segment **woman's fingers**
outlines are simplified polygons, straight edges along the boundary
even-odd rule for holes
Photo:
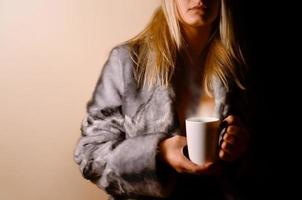
[[[221,145],[221,150],[220,148],[219,155],[220,159],[227,161],[232,161],[237,159],[244,153],[247,148],[249,141],[249,134],[245,126],[243,125],[238,117],[233,115],[228,115],[224,120],[227,124],[226,132],[225,133],[223,137],[223,141]]]
[[[237,128],[230,131],[231,132],[226,132],[225,136],[224,134],[222,145],[221,143],[221,148],[219,153],[219,157],[223,160],[228,161],[232,161],[238,158],[242,153],[245,145],[246,145],[246,141],[243,136],[239,135],[242,133],[236,133],[241,129]]]
[[[160,143],[160,158],[165,162],[174,168],[177,172],[182,173],[197,174],[201,175],[202,174],[212,174],[219,173],[218,168],[219,167],[210,162],[208,162],[203,165],[198,165],[192,162],[184,155],[183,150],[183,149],[186,145],[186,138],[183,136],[175,136],[165,140]]]
[[[227,116],[224,120],[225,121],[226,121],[228,125],[240,125],[241,123],[239,117],[232,115]]]
[[[223,141],[225,141],[231,144],[234,144],[236,141],[236,136],[228,133],[226,133],[223,138]]]
[[[183,159],[179,160],[178,167],[177,165],[176,170],[180,173],[200,174],[206,174],[210,173],[210,166],[214,163],[209,162],[204,164],[205,165],[199,165],[195,164],[189,160],[185,157]]]
[[[241,140],[249,140],[249,134],[245,126],[243,125],[238,117],[233,115],[230,115],[223,120],[226,121],[228,125],[227,126],[226,133],[232,135],[233,135]]]
[[[237,159],[242,153],[243,155],[244,150],[246,147],[246,142],[242,141],[239,140],[232,135],[230,135],[223,137],[226,139],[222,142],[221,147],[219,154],[220,159],[227,161],[231,161]]]
[[[222,149],[219,151],[219,157],[221,160],[228,161],[233,161],[234,160],[234,156],[231,156],[233,155],[229,153]]]
[[[229,134],[236,136],[238,133],[240,128],[238,126],[234,125],[229,125],[227,128],[226,132]]]
[[[225,135],[224,133],[223,141],[229,142],[230,143],[236,146],[238,145],[236,144],[245,144],[247,143],[249,139],[249,136],[248,131],[244,128],[246,127],[240,126],[239,126],[232,125],[228,126]]]
[[[211,162],[208,162],[203,165],[198,165],[189,160],[183,153],[183,149],[182,151],[178,151],[179,155],[177,156],[177,160],[175,166],[176,171],[177,171],[180,173],[200,174],[206,174],[210,173],[210,170],[209,170],[212,164]],[[184,144],[186,144],[185,142]]]
[[[234,149],[234,145],[228,142],[224,141],[221,146],[221,149],[226,152],[230,154],[231,154]]]

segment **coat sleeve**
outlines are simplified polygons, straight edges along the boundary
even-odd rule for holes
[[[102,72],[91,99],[87,105],[87,113],[81,125],[81,134],[74,152],[74,160],[78,165],[83,176],[94,183],[100,188],[106,191],[113,196],[126,196],[130,197],[141,196],[164,197],[168,195],[170,190],[168,187],[172,185],[166,183],[166,172],[164,168],[159,169],[156,157],[158,152],[158,143],[167,136],[167,133],[151,133],[141,135],[126,139],[126,134],[124,128],[124,117],[122,112],[123,86],[123,71],[119,59],[118,49],[114,49],[111,53],[108,60],[104,66]]]

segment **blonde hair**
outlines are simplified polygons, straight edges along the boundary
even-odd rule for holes
[[[128,41],[131,49],[131,57],[135,63],[135,75],[136,79],[140,85],[151,87],[156,83],[167,86],[169,85],[173,76],[179,53],[183,51],[185,45],[177,15],[177,10],[176,5],[173,0],[161,0],[161,6],[156,10],[152,19],[145,29],[135,37]],[[205,63],[204,80],[206,90],[210,95],[212,88],[212,79],[215,75],[228,90],[229,84],[228,79],[233,79],[239,88],[244,89],[242,82],[242,77],[241,73],[245,66],[245,62],[239,44],[234,35],[234,30],[230,6],[226,5],[225,0],[221,0],[221,7],[219,25],[219,31],[214,32],[214,37],[212,41],[209,45]]]

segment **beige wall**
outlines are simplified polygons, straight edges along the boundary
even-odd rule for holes
[[[80,133],[79,127],[85,111],[85,105],[90,97],[102,66],[109,51],[114,45],[127,39],[140,31],[149,19],[154,9],[159,4],[158,0],[0,0],[0,114],[0,200],[95,200],[106,199],[106,195],[94,185],[82,178],[78,169],[72,158],[73,150]]]

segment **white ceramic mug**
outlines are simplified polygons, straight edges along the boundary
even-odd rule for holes
[[[195,163],[201,165],[207,162],[212,162],[216,160],[218,156],[218,147],[219,131],[220,121],[218,118],[208,117],[194,117],[186,119],[186,128],[187,140],[188,152],[190,160]]]

